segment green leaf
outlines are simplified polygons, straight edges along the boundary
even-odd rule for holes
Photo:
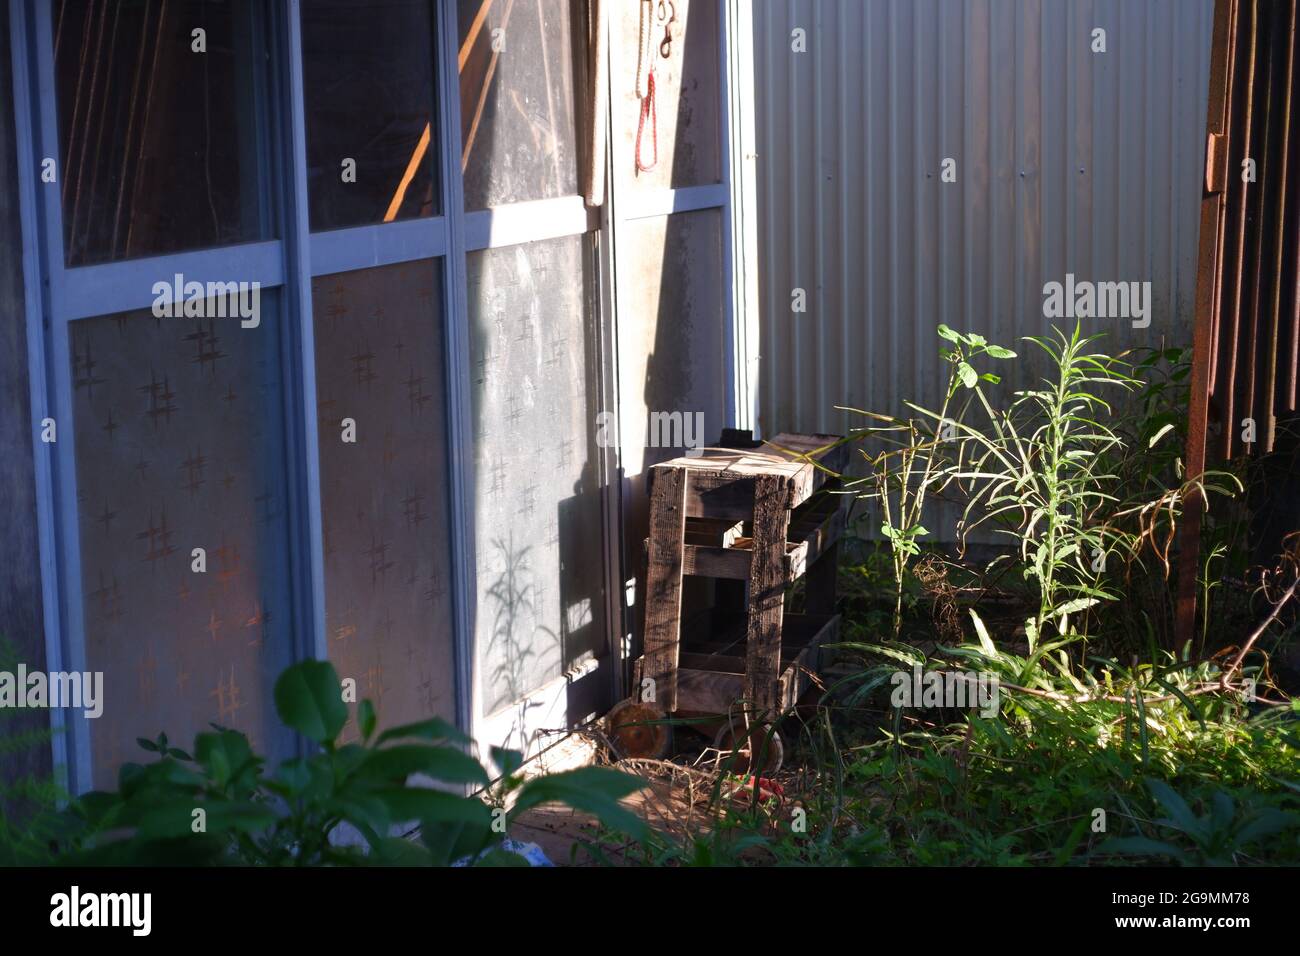
[[[372,791],[373,795],[385,803],[393,819],[400,822],[416,820],[422,822],[455,822],[490,828],[491,820],[491,809],[479,799],[424,787],[412,786],[382,788]]]
[[[1161,677],[1156,676],[1155,680],[1157,684],[1179,699],[1192,714],[1200,726],[1202,730],[1207,730],[1207,724],[1193,700],[1184,692],[1172,683]]]
[[[650,785],[647,780],[604,767],[586,767],[575,770],[530,780],[520,789],[518,799],[510,813],[510,820],[515,819],[527,810],[546,803],[558,802],[593,814],[606,826],[643,841],[650,833],[644,820],[618,803],[620,799]]]
[[[1143,837],[1124,837],[1107,840],[1097,848],[1096,853],[1114,853],[1128,855],[1157,856],[1168,856],[1186,865],[1189,861],[1188,855],[1181,849],[1171,844]]]
[[[348,718],[347,708],[343,701],[340,681],[332,664],[326,661],[306,660],[291,666],[282,673],[274,688],[274,696],[277,712],[284,723],[314,742],[321,744],[332,743],[344,727]]]
[[[1155,433],[1148,441],[1148,448],[1152,447],[1167,433],[1174,429],[1174,424],[1166,424]]]
[[[376,714],[372,702],[368,699],[363,699],[358,707],[357,720],[364,741],[368,741],[374,732],[376,724]]]
[[[450,747],[410,744],[393,746],[373,752],[366,758],[359,771],[364,777],[388,780],[403,780],[415,772],[449,783],[468,783],[486,786],[490,780],[485,770],[472,756]]]
[[[406,739],[419,739],[468,745],[470,739],[454,726],[441,718],[434,717],[423,721],[399,726],[383,731],[375,743],[381,745],[391,740]]]
[[[1200,836],[1202,829],[1200,822],[1183,798],[1166,783],[1155,779],[1148,779],[1147,784],[1152,793],[1164,808],[1175,825],[1190,836]]]
[[[1054,863],[1058,866],[1064,866],[1070,859],[1089,830],[1091,820],[1089,816],[1083,816],[1077,822],[1068,836],[1065,843],[1057,850]]]
[[[215,733],[201,733],[195,737],[195,754],[197,761],[206,771],[218,788],[224,788],[230,781],[232,774],[253,758],[252,750],[245,736],[237,731],[227,730]]]
[[[980,645],[985,655],[991,658],[997,658],[997,650],[990,636],[984,623],[974,608],[970,608],[968,612],[973,622]]]
[[[511,777],[523,764],[523,755],[519,751],[493,746],[490,751],[493,762],[498,768],[503,777]]]
[[[957,373],[963,385],[967,388],[974,388],[978,382],[978,375],[974,368],[964,361],[958,364]]]
[[[940,324],[937,329],[938,335],[944,340],[955,343],[959,341],[959,334],[945,324]]]
[[[1300,816],[1270,807],[1261,811],[1238,831],[1237,836],[1238,841],[1243,847],[1263,837],[1300,826]]]
[[[989,345],[986,349],[986,354],[993,358],[1000,359],[1010,359],[1016,357],[1016,352],[997,345]]]
[[[275,778],[291,795],[296,795],[307,789],[311,782],[312,776],[311,770],[307,762],[299,758],[283,761],[276,769]]]
[[[1086,609],[1096,605],[1100,602],[1095,598],[1078,598],[1069,601],[1057,608],[1054,613],[1056,616],[1072,614],[1078,611]],[[1058,562],[1062,559],[1069,555],[1063,555],[1058,557]]]

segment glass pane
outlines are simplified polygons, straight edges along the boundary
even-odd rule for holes
[[[598,398],[590,283],[594,271],[589,241],[578,236],[472,253],[467,258],[475,428],[477,573],[478,581],[477,642],[487,714],[508,706],[586,658],[601,655],[605,631],[601,501],[596,439]]]
[[[383,727],[438,715],[454,721],[455,709],[447,459],[440,278],[436,262],[423,261],[321,277],[313,280],[321,483],[329,653],[341,676],[357,679],[358,696],[371,698]],[[346,441],[344,418],[355,422],[355,442]],[[346,735],[357,733],[352,721]]]
[[[90,721],[95,786],[113,786],[120,764],[145,757],[133,741],[163,733],[185,748],[213,721],[245,731],[259,748],[284,757],[290,748],[271,706],[273,682],[290,659],[292,646],[288,590],[280,384],[279,329],[263,291],[260,325],[243,329],[239,319],[155,318],[149,309],[80,321],[71,325],[79,527],[88,670],[104,672],[103,717]],[[195,571],[195,548],[204,548],[204,571]]]
[[[637,48],[640,25],[637,3],[618,4],[617,37],[621,37],[625,53],[622,57],[624,75],[613,98],[618,135],[616,160],[619,169],[639,191],[713,184],[721,181],[719,0],[674,0],[676,18],[669,58],[662,57],[659,48],[664,26],[656,25],[654,62],[656,123],[647,120],[642,135],[642,157],[648,166],[654,154],[653,143],[657,137],[658,161],[650,171],[637,171],[635,150],[641,102],[636,95]]]
[[[310,222],[315,231],[436,215],[439,210],[435,187],[434,24],[429,0],[303,0],[301,11]]]
[[[575,119],[576,63],[572,41],[573,21],[569,0],[459,0],[461,116],[465,206],[470,210],[517,202],[571,195],[578,193],[578,139]]]
[[[63,0],[55,5],[55,63],[58,119],[62,153],[57,174],[62,194],[66,262],[73,266],[240,242],[269,236],[273,220],[260,158],[266,152],[265,115],[267,104],[265,5],[256,0],[95,3],[91,0]]]

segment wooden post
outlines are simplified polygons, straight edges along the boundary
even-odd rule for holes
[[[756,478],[753,517],[753,548],[749,581],[750,593],[746,657],[746,695],[756,709],[758,720],[766,714],[770,720],[781,703],[779,685],[783,604],[786,581],[785,568],[786,535],[789,518],[790,480],[785,476],[760,475]]]
[[[655,680],[655,701],[668,713],[675,712],[677,704],[677,671],[680,647],[681,603],[684,534],[686,513],[687,471],[680,468],[657,468],[651,499],[647,576],[644,657],[639,675]],[[640,682],[631,696],[642,702]]]

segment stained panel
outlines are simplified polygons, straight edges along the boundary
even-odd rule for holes
[[[120,763],[146,756],[133,744],[137,737],[154,738],[161,730],[182,747],[213,721],[245,731],[260,750],[284,757],[290,746],[278,728],[271,703],[274,680],[291,656],[287,565],[280,358],[274,298],[263,291],[259,326],[245,329],[238,318],[154,318],[149,309],[84,320],[71,325],[75,450],[87,668],[104,673],[104,715],[89,722],[95,787],[113,786]],[[195,571],[195,548],[204,548],[204,570]]]
[[[423,261],[320,277],[313,280],[322,512],[326,582],[326,625],[329,653],[341,676],[355,678],[359,695],[374,701],[382,727],[436,716],[455,719],[445,399],[440,281],[437,262]],[[355,424],[353,436],[346,435],[345,418]],[[351,722],[346,736],[356,735]]]

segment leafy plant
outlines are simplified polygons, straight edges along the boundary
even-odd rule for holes
[[[967,495],[960,531],[964,537],[987,522],[1015,540],[1024,576],[1036,585],[1038,610],[1026,631],[1032,646],[1051,621],[1060,633],[1068,633],[1068,616],[1116,596],[1100,585],[1105,556],[1115,543],[1107,537],[1104,516],[1116,502],[1116,475],[1105,468],[1106,454],[1122,444],[1122,439],[1100,420],[1112,408],[1098,392],[1103,387],[1129,389],[1135,381],[1122,371],[1122,362],[1088,347],[1100,336],[1083,336],[1078,324],[1069,336],[1057,329],[1053,338],[1027,338],[1050,358],[1054,373],[1038,388],[1018,391],[1006,409],[995,409],[977,386],[974,394],[987,419],[983,429],[959,422],[960,460],[950,473]]]
[[[1161,780],[1148,780],[1147,785],[1168,816],[1153,821],[1155,827],[1171,832],[1170,838],[1165,840],[1142,836],[1115,838],[1102,844],[1096,852],[1172,859],[1182,865],[1213,866],[1232,865],[1239,854],[1251,849],[1262,840],[1300,826],[1300,814],[1289,813],[1272,806],[1238,806],[1231,795],[1217,788],[1208,797],[1209,811],[1199,817],[1175,790]]]
[[[0,866],[28,866],[49,863],[52,857],[51,847],[56,843],[62,830],[59,806],[64,797],[63,789],[48,775],[19,769],[24,765],[40,767],[42,761],[38,754],[48,754],[52,732],[48,726],[34,725],[33,717],[40,718],[41,712],[0,708]],[[17,646],[4,634],[0,634],[0,671],[13,672],[20,659]]]
[[[881,533],[890,544],[895,587],[893,625],[895,639],[900,635],[906,575],[910,561],[920,553],[919,540],[930,532],[921,523],[929,494],[939,490],[949,478],[947,444],[956,436],[956,423],[949,419],[949,412],[962,390],[976,390],[981,382],[998,383],[1001,379],[991,372],[978,372],[973,363],[979,358],[1012,359],[1015,352],[990,343],[980,334],[959,332],[941,324],[937,333],[948,344],[939,351],[949,370],[943,399],[937,415],[908,402],[910,407],[924,416],[904,419],[851,409],[886,424],[856,429],[850,439],[883,438],[890,447],[874,455],[862,451],[870,466],[870,480],[875,490],[859,497],[879,500],[882,511]],[[849,487],[861,484],[860,480],[849,482]]]
[[[500,848],[512,820],[542,803],[558,802],[595,814],[605,825],[642,840],[647,834],[645,823],[617,802],[646,784],[643,780],[611,769],[592,767],[526,780],[518,774],[522,760],[517,752],[494,748],[491,756],[502,777],[494,785],[484,767],[467,752],[470,740],[438,717],[377,732],[376,712],[368,699],[358,706],[361,743],[338,743],[348,715],[337,673],[329,662],[305,661],[288,668],[275,683],[274,700],[280,719],[318,748],[311,755],[283,761],[271,773],[241,732],[217,727],[196,737],[191,753],[172,746],[165,735],[139,744],[158,759],[148,764],[127,764],[120,770],[118,791],[87,793],[72,804],[67,815],[73,823],[62,862],[98,864],[232,864],[278,866],[385,864],[519,864],[521,858]],[[467,788],[479,788],[483,796],[466,795]],[[418,826],[418,842],[405,835]]]

